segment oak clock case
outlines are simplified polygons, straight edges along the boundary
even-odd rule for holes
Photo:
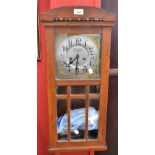
[[[42,14],[40,19],[45,26],[46,40],[47,64],[47,78],[48,100],[49,130],[49,144],[48,149],[50,152],[63,151],[96,150],[107,150],[106,139],[106,127],[107,115],[108,93],[109,70],[110,60],[110,50],[111,32],[115,19],[115,14],[108,12],[104,10],[91,7],[82,7],[64,7],[55,9]],[[82,12],[82,14],[77,14],[77,12]]]

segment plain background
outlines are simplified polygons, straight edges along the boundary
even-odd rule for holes
[[[0,1],[0,155],[7,155],[13,154],[18,155],[37,155],[37,112],[37,35],[36,24],[37,10],[37,5],[36,1],[29,0],[25,1],[15,0],[14,1],[9,0],[5,1]],[[153,1],[149,0],[145,1],[139,0],[124,0],[119,2],[119,32],[119,56],[118,60],[119,74],[119,101],[119,112],[118,110],[119,118],[119,155],[138,155],[155,154],[154,144],[155,134],[155,90],[154,92],[155,84],[155,19],[155,14]]]

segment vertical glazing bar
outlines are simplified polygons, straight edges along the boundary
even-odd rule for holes
[[[86,109],[85,114],[86,114],[85,117],[85,139],[88,140],[88,114],[89,100],[89,85],[87,85],[86,88],[86,103],[85,108],[86,106],[85,111]]]
[[[67,127],[68,131],[68,141],[70,141],[70,104],[71,100],[70,95],[71,93],[70,86],[67,86],[67,110],[68,118],[67,116],[68,120],[68,129]]]

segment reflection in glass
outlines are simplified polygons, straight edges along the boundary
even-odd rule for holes
[[[100,86],[98,85],[91,85],[90,88],[90,93],[99,93],[100,91]]]
[[[84,139],[85,133],[85,99],[72,99],[71,102],[71,106],[70,119],[70,123],[71,137],[72,141],[74,139]]]
[[[99,99],[91,99],[89,100],[89,104],[88,119],[88,138],[91,139],[97,139],[98,135],[98,127],[99,111]]]
[[[57,94],[66,94],[67,92],[66,86],[58,86],[56,90],[57,90]]]
[[[85,94],[85,86],[71,86],[71,93],[74,94]]]
[[[57,126],[58,140],[67,140],[67,128],[68,130],[67,123],[67,101],[65,100],[57,100]]]

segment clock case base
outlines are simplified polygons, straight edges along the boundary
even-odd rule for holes
[[[57,148],[59,147],[54,147],[48,148],[48,151],[51,152],[68,152],[73,151],[71,152],[76,151],[101,151],[99,150],[106,151],[107,149],[107,145],[106,144],[104,145],[99,145],[85,146],[77,146],[71,147],[73,146],[65,147],[61,147]]]

